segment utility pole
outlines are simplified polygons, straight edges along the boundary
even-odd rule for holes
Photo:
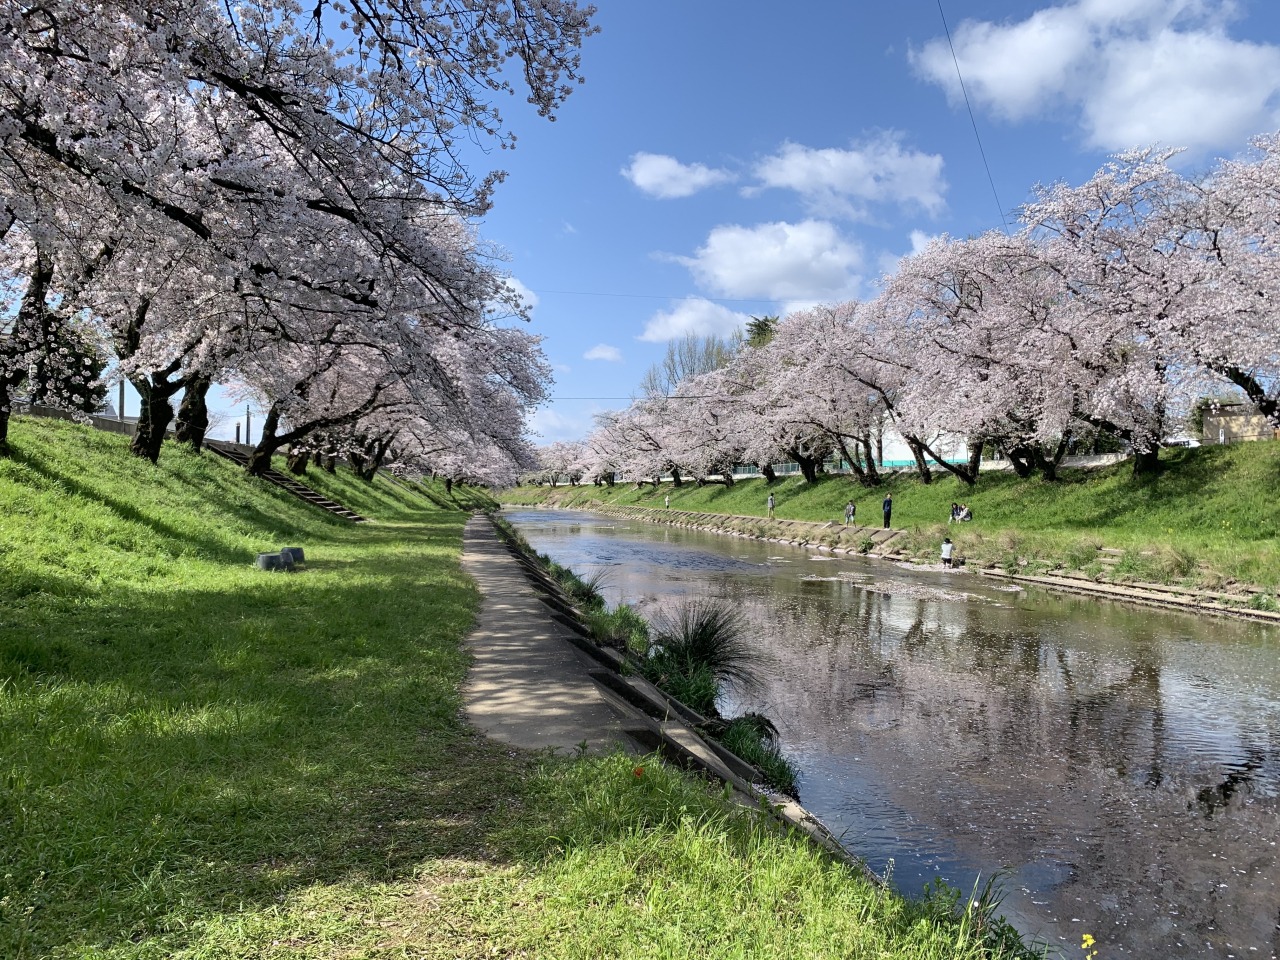
[[[249,404],[246,404],[245,421],[245,445],[251,444],[250,435],[251,417]]]

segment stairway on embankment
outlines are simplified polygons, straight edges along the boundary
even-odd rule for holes
[[[290,476],[270,468],[259,474],[261,478],[281,488],[295,497],[351,522],[356,523],[367,522],[367,518],[320,494]],[[206,441],[204,446],[212,452],[242,466],[247,467],[249,460],[248,455],[230,445],[215,441]]]

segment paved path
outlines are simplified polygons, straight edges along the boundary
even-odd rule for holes
[[[585,741],[588,752],[603,753],[619,748],[638,749],[621,728],[625,709],[591,679],[588,671],[599,666],[565,639],[522,571],[520,564],[499,540],[489,519],[477,514],[468,521],[464,534],[462,566],[477,582],[483,598],[479,621],[465,643],[474,660],[463,690],[467,720],[492,738],[523,748],[574,751]]]

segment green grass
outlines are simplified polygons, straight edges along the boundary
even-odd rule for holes
[[[432,486],[403,497],[383,480],[368,486],[341,471],[314,484],[375,520],[355,526],[308,507],[222,460],[167,446],[157,467],[126,454],[126,439],[55,421],[17,419],[10,430],[14,457],[0,461],[0,956],[75,958],[602,957],[979,957],[976,928],[983,911],[902,901],[724,800],[706,785],[649,759],[549,760],[510,750],[477,736],[460,721],[460,688],[467,662],[461,647],[479,598],[459,566],[462,505]],[[307,569],[291,574],[258,572],[253,555],[285,545],[306,547]]]
[[[974,489],[944,474],[925,486],[912,473],[890,476],[883,488],[865,489],[846,476],[827,476],[812,485],[795,476],[767,486],[763,480],[741,480],[733,486],[645,486],[526,488],[501,493],[503,502],[588,506],[592,501],[661,508],[663,494],[671,494],[671,509],[764,517],[767,492],[775,493],[777,518],[817,521],[841,521],[844,502],[853,497],[862,526],[880,527],[883,493],[894,493],[893,526],[909,535],[894,542],[922,559],[936,560],[941,537],[950,535],[967,561],[1046,570],[1058,566],[1085,569],[1103,546],[1125,551],[1117,573],[1132,579],[1218,584],[1235,580],[1275,589],[1280,583],[1280,509],[1280,441],[1161,451],[1162,471],[1153,477],[1133,478],[1128,462],[1095,471],[1065,471],[1057,483],[1000,472],[983,473]],[[947,526],[950,502],[965,502],[974,510],[974,522]]]

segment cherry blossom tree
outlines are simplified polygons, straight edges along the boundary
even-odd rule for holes
[[[1204,300],[1205,269],[1182,211],[1188,194],[1186,182],[1167,165],[1172,153],[1145,150],[1118,156],[1079,188],[1061,184],[1039,190],[1037,199],[1026,207],[1022,218],[1035,231],[1043,264],[1056,276],[1060,292],[1057,305],[1065,319],[1056,329],[1070,342],[1070,374],[1076,379],[1075,416],[1122,439],[1133,448],[1135,473],[1153,471],[1171,405],[1189,404],[1204,385],[1201,369],[1187,350],[1194,305]]]
[[[53,242],[66,222],[62,192],[49,183],[69,183],[104,209],[103,234],[85,259],[121,260],[98,302],[128,374],[141,380],[147,414],[138,450],[154,458],[171,396],[184,387],[194,406],[187,422],[198,432],[198,398],[225,359],[251,355],[269,334],[288,341],[289,330],[322,328],[323,320],[299,321],[299,315],[349,309],[365,319],[429,314],[440,336],[469,337],[477,330],[474,274],[489,272],[473,245],[464,256],[434,223],[483,213],[502,174],[472,175],[457,147],[468,139],[514,145],[491,98],[514,90],[511,77],[520,72],[536,111],[551,118],[578,78],[578,51],[593,12],[568,0],[446,0],[428,7],[391,0],[356,4],[320,2],[311,10],[260,0],[229,7],[208,2],[85,5],[71,0],[34,7],[8,6],[0,16],[0,171],[6,220],[18,220],[41,242]],[[320,356],[318,380],[346,395],[363,378],[365,397],[314,421],[316,426],[371,412],[386,388],[366,350],[361,371],[346,371],[339,391],[334,357]],[[440,357],[429,363],[419,352],[414,361],[438,391],[447,380]],[[127,278],[148,272],[171,277],[166,289],[131,289]],[[121,245],[120,237],[150,237],[159,262],[143,266],[139,244]],[[232,336],[207,335],[239,313],[252,321]],[[308,257],[300,237],[323,237],[318,258]],[[107,302],[106,291],[129,292],[127,320],[123,302]],[[382,336],[399,337],[408,326],[392,319]],[[334,255],[357,249],[356,265],[341,265]],[[306,381],[296,352],[276,372],[290,366]]]
[[[1280,339],[1277,335],[1276,309],[1280,299],[1280,132],[1256,138],[1253,156],[1223,162],[1215,172],[1196,185],[1191,201],[1177,208],[1178,217],[1189,227],[1195,256],[1204,273],[1179,319],[1178,330],[1189,354],[1210,373],[1240,389],[1261,414],[1280,427]]]

